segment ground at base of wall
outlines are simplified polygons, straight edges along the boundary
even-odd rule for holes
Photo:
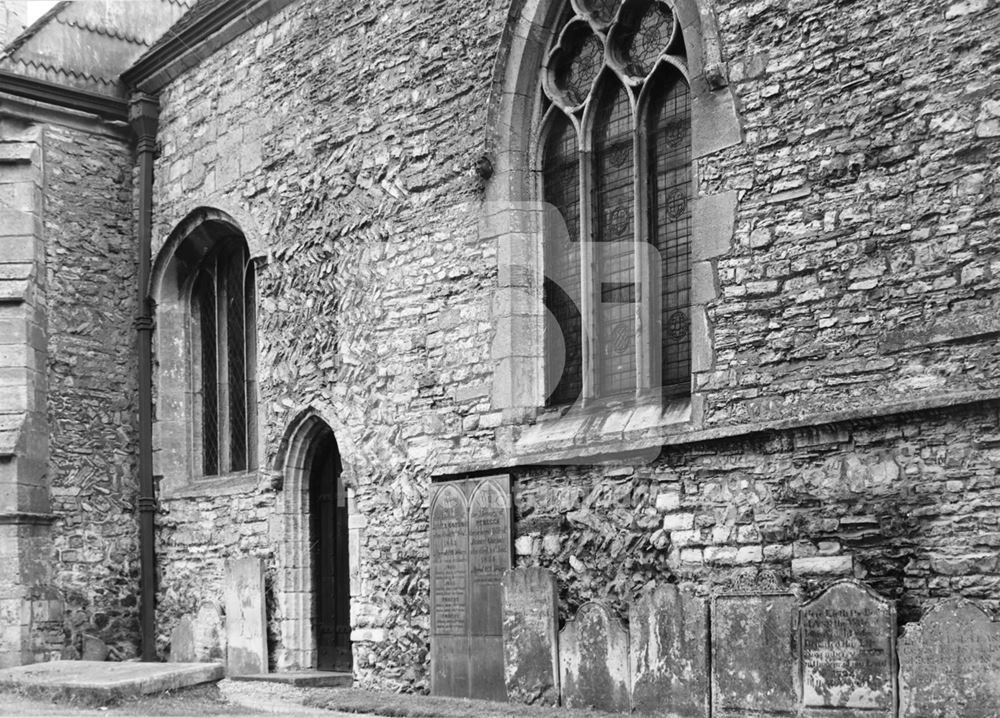
[[[528,706],[520,704],[436,697],[431,696],[367,691],[359,689],[312,689],[306,692],[312,693],[305,701],[305,705],[322,707],[332,711],[397,718],[600,718],[620,715],[589,710]]]
[[[224,680],[216,684],[198,686],[120,702],[103,708],[82,707],[32,698],[17,692],[0,692],[0,716],[97,718],[106,715],[114,718],[163,716],[211,718],[278,715],[315,718],[352,718],[358,716],[377,718],[598,718],[607,714],[590,711],[533,707],[520,705],[368,691],[356,689],[308,688],[269,683],[253,683]]]

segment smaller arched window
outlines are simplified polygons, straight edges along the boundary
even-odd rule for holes
[[[539,146],[542,192],[549,214],[561,221],[547,221],[545,256],[545,304],[550,316],[546,331],[546,392],[550,406],[596,400],[622,401],[683,396],[690,394],[691,373],[689,276],[692,196],[690,98],[685,47],[678,18],[663,0],[578,0],[568,5],[542,72],[544,118]]]
[[[255,469],[256,390],[255,379],[255,288],[254,265],[249,260],[245,242],[240,238],[232,237],[221,241],[202,259],[195,272],[191,293],[192,341],[191,345],[194,386],[197,437],[194,445],[200,445],[201,473],[208,476]]]

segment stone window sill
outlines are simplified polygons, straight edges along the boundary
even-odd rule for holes
[[[158,498],[165,499],[190,498],[213,496],[225,496],[248,493],[271,487],[273,482],[269,472],[254,469],[249,471],[237,472],[215,476],[201,476],[190,478],[185,484],[172,486],[162,482]]]
[[[561,415],[557,412],[542,413],[534,424],[524,427],[512,447],[514,456],[519,464],[533,463],[548,464],[622,460],[632,462],[647,460],[652,461],[658,456],[667,436],[696,430],[692,399],[687,397],[662,403],[645,403],[628,406],[600,406],[583,409],[573,409]]]

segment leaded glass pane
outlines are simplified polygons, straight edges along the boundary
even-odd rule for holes
[[[226,258],[221,269],[225,279],[226,304],[229,412],[230,464],[230,471],[246,470],[246,376],[244,279],[245,257],[241,248]]]
[[[690,297],[689,264],[691,233],[691,183],[690,94],[688,86],[676,72],[659,74],[660,83],[650,102],[649,129],[649,154],[650,240],[659,256],[662,385],[666,395],[683,395],[690,391]]]
[[[196,281],[193,291],[194,301],[197,313],[199,332],[202,404],[201,408],[202,430],[202,472],[206,475],[214,475],[219,473],[219,455],[218,451],[219,435],[218,378],[216,306],[216,292],[212,275],[203,268]]]
[[[555,405],[573,403],[582,391],[582,342],[580,301],[579,190],[579,164],[576,133],[569,120],[561,114],[554,119],[544,149],[543,190],[546,203],[544,300],[546,308],[557,323],[561,337],[546,336],[546,354],[548,403]]]
[[[619,82],[609,78],[599,97],[594,126],[594,176],[593,215],[596,261],[598,274],[597,319],[598,348],[597,367],[598,391],[601,397],[635,393],[636,383],[634,302],[635,292],[633,230],[634,184],[632,115],[628,92]]]

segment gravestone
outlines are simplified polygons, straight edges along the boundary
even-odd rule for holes
[[[226,631],[227,645],[226,658],[228,675],[243,675],[267,673],[268,667],[267,661],[264,568],[263,560],[256,557],[231,560],[227,565],[224,584],[224,597],[226,612]]]
[[[759,581],[737,586],[730,592],[713,598],[711,626],[713,717],[743,718],[748,712],[768,713],[774,715],[793,715],[798,711],[799,691],[797,632],[798,598],[786,591],[771,576]]]
[[[82,641],[82,660],[87,661],[106,661],[108,656],[109,651],[108,647],[100,638],[84,633]]]
[[[466,499],[460,487],[450,484],[443,487],[432,500],[430,514],[431,629],[432,641],[432,695],[466,697],[469,689],[469,649],[467,616],[468,596],[468,515]]]
[[[632,685],[632,707],[634,711],[675,718],[708,718],[710,710],[708,605],[706,601],[672,584],[662,584],[645,589],[631,605],[629,615],[630,647],[630,670]]]
[[[557,641],[557,588],[555,578],[551,572],[541,567],[512,569],[503,575],[503,635],[506,691],[509,700],[523,703],[556,706],[559,700],[559,659]]]
[[[225,660],[224,630],[219,611],[215,604],[205,601],[196,614],[183,615],[171,632],[170,655],[170,662],[220,662]]]
[[[854,580],[843,580],[832,585],[814,600],[803,606],[800,613],[804,716],[833,716],[849,718],[892,718],[896,702],[896,686],[895,647],[896,617],[894,603],[879,596],[866,586]]]
[[[436,484],[431,487],[430,522],[431,604],[431,688],[434,695],[505,700],[501,580],[511,561],[511,520],[509,476],[504,475]]]
[[[169,661],[184,663],[197,661],[196,657],[194,633],[194,622],[190,614],[184,614],[171,631]]]
[[[573,621],[568,621],[559,635],[560,675],[562,701],[564,706],[572,708],[590,708],[611,712],[630,712],[629,651],[629,634],[605,605],[590,601],[579,608]]]
[[[898,645],[900,672],[900,718],[922,718],[929,716],[972,718],[995,718],[1000,715],[1000,624],[995,623],[977,604],[963,598],[952,598],[933,606],[918,623],[906,625]]]

